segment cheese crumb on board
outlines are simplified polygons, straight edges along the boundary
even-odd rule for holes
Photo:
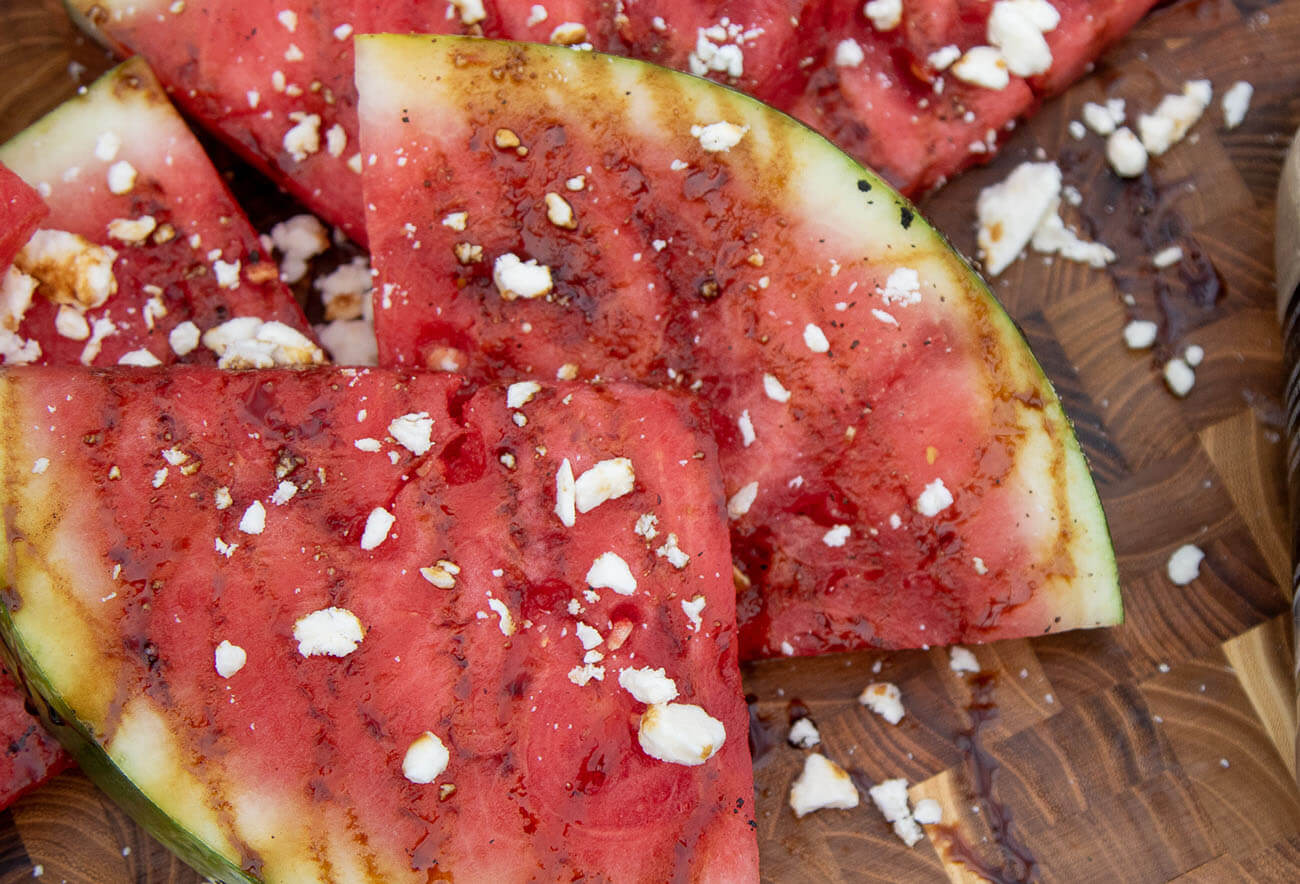
[[[1175,585],[1182,586],[1188,585],[1198,577],[1201,563],[1204,558],[1204,552],[1197,546],[1190,544],[1184,544],[1176,549],[1169,557],[1166,569],[1169,578]]]
[[[1126,344],[1130,349],[1139,350],[1150,348],[1155,342],[1158,331],[1158,326],[1156,322],[1148,320],[1132,320],[1124,327],[1123,334]]]
[[[801,717],[792,724],[788,734],[787,741],[793,746],[806,749],[814,747],[820,743],[820,734],[811,718]]]
[[[851,809],[857,807],[860,799],[856,788],[847,772],[837,764],[820,753],[812,753],[806,757],[803,770],[792,786],[789,797],[789,805],[798,818],[822,809]]]
[[[1244,81],[1237,81],[1222,95],[1221,104],[1225,128],[1229,130],[1236,128],[1243,122],[1253,96],[1254,89],[1251,83]]]
[[[890,724],[897,725],[906,714],[901,699],[901,691],[895,684],[887,682],[877,682],[869,685],[862,691],[859,697],[859,703],[886,720]]]
[[[1118,129],[1109,136],[1106,146],[1106,157],[1113,171],[1122,178],[1132,178],[1141,175],[1146,169],[1148,161],[1148,153],[1142,142],[1132,130],[1125,126]]]
[[[977,673],[982,670],[976,657],[969,649],[959,646],[955,646],[950,649],[950,668],[953,672],[960,673],[966,672]]]

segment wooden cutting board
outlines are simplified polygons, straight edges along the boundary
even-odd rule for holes
[[[749,668],[763,876],[768,882],[975,881],[979,870],[995,881],[1300,881],[1300,794],[1295,783],[1295,695],[1290,673],[1288,534],[1284,509],[1280,345],[1274,309],[1272,251],[1275,188],[1289,136],[1300,124],[1300,0],[1189,0],[1156,10],[1088,77],[1013,134],[996,163],[956,179],[922,206],[960,249],[972,255],[975,195],[1027,158],[1056,159],[1084,199],[1063,210],[1069,223],[1115,249],[1121,259],[1106,272],[1033,255],[1010,267],[993,287],[1021,327],[1067,405],[1096,475],[1119,557],[1128,617],[1123,627],[979,647],[980,677],[951,673],[946,651],[861,654],[764,663]],[[78,773],[69,773],[0,814],[0,884],[32,878],[92,884],[202,880],[145,835]],[[110,61],[69,26],[56,0],[0,0],[0,141],[9,137],[107,67]],[[822,750],[866,784],[899,776],[944,806],[944,823],[913,849],[905,848],[870,804],[795,820],[785,801],[803,756],[784,742],[790,713],[806,706],[821,731]],[[1149,180],[1123,185],[1105,169],[1100,138],[1067,134],[1085,101],[1124,96],[1132,119],[1191,78],[1211,78],[1217,100],[1188,140],[1153,162]],[[908,715],[894,728],[856,704],[858,691],[878,678],[900,685]],[[1192,393],[1180,401],[1166,390],[1158,366],[1192,343],[1206,352]],[[1256,97],[1242,127],[1225,132],[1217,98],[1238,78],[1253,82]],[[1171,551],[1192,542],[1207,554],[1197,581],[1176,587],[1164,573]],[[1132,317],[1162,320],[1161,340],[1154,354],[1126,350],[1120,329]],[[1149,254],[1175,240],[1189,257],[1175,269],[1154,273]]]

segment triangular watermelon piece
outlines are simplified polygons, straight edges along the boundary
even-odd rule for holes
[[[246,345],[275,361],[315,362],[323,359],[301,311],[232,195],[142,59],[131,59],[104,75],[85,92],[59,107],[0,148],[0,159],[43,195],[51,213],[19,253],[14,266],[28,275],[21,293],[6,297],[9,330],[17,342],[3,348],[6,361],[58,364],[114,365],[121,360],[140,365],[177,362],[214,362]],[[237,317],[245,321],[218,333],[212,330]]]
[[[12,657],[87,772],[200,870],[224,881],[757,880],[751,773],[736,648],[734,600],[715,453],[688,400],[632,386],[520,385],[465,396],[450,375],[345,369],[241,372],[182,366],[167,371],[30,368],[0,372],[0,402],[7,415],[0,458],[6,550],[3,631]]]
[[[40,223],[48,214],[48,209],[36,191],[29,186],[12,170],[0,162],[0,274],[4,273],[12,263],[14,257]]]
[[[1013,324],[969,266],[886,184],[812,132],[758,102],[705,81],[629,60],[547,47],[445,37],[361,37],[357,43],[363,143],[377,161],[365,173],[376,284],[375,317],[382,362],[463,371],[476,380],[624,377],[697,392],[710,409],[731,510],[743,657],[991,640],[1114,623],[1122,617],[1115,564],[1098,498],[1061,405]]]

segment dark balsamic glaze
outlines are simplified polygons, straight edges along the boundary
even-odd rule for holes
[[[958,862],[992,884],[1026,884],[1041,880],[1037,861],[1029,850],[1014,834],[1011,810],[995,797],[994,789],[998,763],[983,747],[979,734],[985,725],[997,718],[998,712],[992,696],[997,676],[993,673],[980,673],[970,679],[972,694],[968,709],[971,725],[969,729],[956,735],[955,744],[969,760],[972,790],[1000,854],[1000,861],[990,861],[982,856],[965,840],[953,825],[935,826],[936,844],[947,861]]]

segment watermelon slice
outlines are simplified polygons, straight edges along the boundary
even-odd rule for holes
[[[14,172],[0,162],[0,273],[5,272],[12,263],[14,257],[35,230],[43,218],[48,215],[48,209],[37,192],[30,187]]]
[[[0,159],[41,192],[51,214],[18,255],[14,266],[29,276],[5,300],[9,330],[17,345],[3,347],[6,361],[111,365],[123,359],[141,365],[187,361],[214,362],[227,352],[268,352],[279,361],[318,361],[324,356],[308,338],[306,320],[237,204],[144,62],[135,58],[106,73],[83,95],[73,98],[0,148]],[[243,322],[219,332],[212,331],[235,317]]]
[[[1061,405],[1015,327],[968,265],[886,184],[803,126],[745,96],[641,62],[555,48],[448,37],[359,37],[358,80],[364,146],[377,158],[365,175],[376,285],[375,317],[382,362],[462,371],[477,382],[524,378],[623,377],[697,392],[708,405],[726,484],[738,581],[742,658],[868,647],[904,647],[989,640],[1116,623],[1122,617],[1115,564],[1098,498]]]
[[[6,547],[3,631],[11,655],[86,771],[203,872],[225,881],[756,881],[752,790],[724,518],[714,450],[686,399],[631,386],[521,385],[464,395],[450,375],[343,369],[239,372],[180,366],[169,371],[24,368],[0,373],[0,400],[6,412],[1,461]]]

